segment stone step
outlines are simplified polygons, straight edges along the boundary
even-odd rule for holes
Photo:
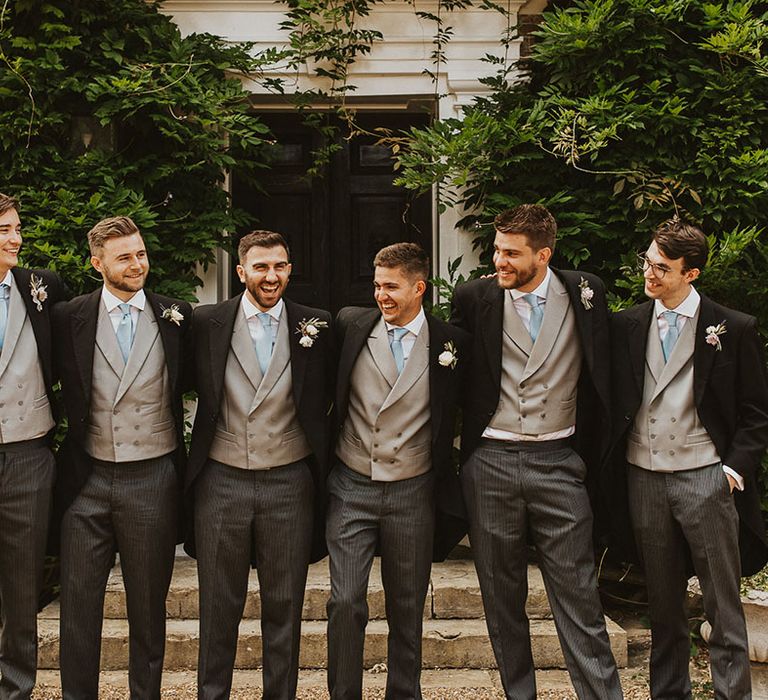
[[[473,563],[467,560],[451,560],[433,564],[430,584],[425,602],[424,619],[480,619],[484,617],[479,586]],[[177,557],[174,573],[166,604],[167,616],[172,619],[199,619],[198,582],[195,561],[187,557]],[[331,590],[327,558],[309,568],[303,611],[303,620],[327,620],[326,605]],[[533,619],[550,617],[551,613],[540,571],[537,566],[528,566],[529,590],[526,609],[529,617]],[[110,573],[105,597],[104,616],[108,619],[126,619],[125,595],[120,568],[118,564]],[[380,558],[374,560],[368,591],[369,616],[371,620],[385,619],[384,593],[381,581]],[[256,572],[251,571],[243,619],[260,619],[259,583]],[[42,618],[53,619],[58,618],[58,607],[54,602],[41,613]]]
[[[422,667],[448,669],[492,669],[495,664],[484,620],[478,619],[428,620],[424,622]],[[172,671],[196,668],[199,630],[198,620],[170,619],[167,626],[165,668]],[[564,663],[553,621],[540,619],[531,621],[531,643],[535,668],[564,668]],[[126,620],[106,619],[103,626],[101,668],[106,671],[125,670],[128,664],[128,626]],[[302,635],[300,664],[302,668],[324,668],[326,664],[326,641],[327,625],[325,621],[305,621],[302,626]],[[239,669],[253,669],[261,666],[261,638],[260,621],[248,619],[241,622],[235,667]],[[39,623],[39,668],[44,669],[58,669],[58,620],[42,618]],[[387,643],[387,623],[383,620],[373,620],[367,625],[364,662],[366,669],[386,661]],[[619,667],[627,666],[627,636],[624,630],[610,620],[606,619],[613,652]]]

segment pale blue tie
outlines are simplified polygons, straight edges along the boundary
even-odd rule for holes
[[[127,363],[131,348],[134,334],[133,323],[130,304],[124,303],[117,305],[122,314],[116,330],[117,339],[124,361]]]
[[[272,327],[272,317],[267,312],[263,312],[257,314],[263,330],[262,334],[258,337],[255,343],[255,348],[260,367],[263,375],[266,373],[271,358],[274,342]]]
[[[662,342],[662,348],[665,360],[668,361],[679,335],[679,331],[677,325],[679,314],[673,311],[664,311],[663,314],[668,324],[668,330]]]
[[[543,319],[544,311],[538,296],[532,293],[524,295],[523,299],[531,306],[531,311],[529,323],[529,330],[532,340],[535,342],[539,333]]]
[[[404,353],[402,343],[402,339],[409,331],[405,328],[394,328],[389,331],[391,334],[390,347],[397,367],[398,373],[402,372],[404,365]]]
[[[9,299],[10,285],[4,283],[0,285],[0,350],[2,350],[7,324]]]

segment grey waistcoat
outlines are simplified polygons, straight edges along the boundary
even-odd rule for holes
[[[132,349],[125,364],[104,302],[99,304],[99,312],[94,353],[90,414],[85,449],[94,458],[111,462],[122,462],[150,459],[171,453],[177,448],[177,439],[171,407],[171,390],[163,347],[156,320],[149,302],[139,314]]]
[[[305,458],[311,453],[311,448],[298,421],[293,394],[287,313],[284,309],[281,315],[271,360],[263,377],[242,307],[237,314],[225,371],[224,388],[218,421],[209,457],[221,463],[244,469],[267,469],[292,463]]]
[[[374,327],[353,368],[350,382],[349,411],[336,447],[336,454],[347,466],[378,481],[397,481],[421,475],[431,469],[431,426],[429,376],[429,325],[424,322],[401,374],[397,372],[384,321],[380,319]]]
[[[652,317],[647,342],[644,387],[642,405],[636,416],[628,437],[626,458],[628,462],[644,469],[669,472],[704,467],[721,461],[715,447],[699,419],[694,402],[694,379],[693,356],[695,341],[695,330],[698,319],[698,310],[694,318],[687,320],[673,349],[668,362],[664,361],[657,320]]]
[[[582,353],[574,313],[571,308],[567,292],[561,281],[553,274],[550,280],[543,320],[535,345],[515,308],[510,294],[505,293],[502,341],[502,365],[500,398],[496,412],[489,423],[489,427],[521,434],[535,436],[566,429],[576,423],[577,386],[582,364]]]
[[[55,426],[47,395],[34,332],[22,298],[16,284],[12,284],[8,304],[8,318],[3,348],[0,357],[0,445],[37,438],[46,435]]]

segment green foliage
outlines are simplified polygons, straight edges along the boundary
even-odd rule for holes
[[[494,92],[467,109],[464,120],[448,120],[412,133],[411,147],[400,152],[401,184],[422,191],[439,182],[446,193],[442,206],[463,206],[469,213],[461,222],[466,227],[489,222],[495,212],[526,202],[542,202],[555,213],[559,224],[557,262],[602,273],[620,306],[637,297],[636,288],[624,276],[627,260],[646,245],[653,226],[676,213],[700,223],[713,237],[717,254],[701,285],[720,300],[759,315],[762,331],[768,331],[768,304],[765,249],[760,237],[768,198],[768,66],[764,48],[768,34],[768,17],[762,4],[748,0],[706,3],[689,0],[580,0],[545,13],[531,60],[516,67],[528,79],[511,85],[505,70],[487,82]],[[492,226],[477,228],[482,262],[488,263]]]
[[[86,232],[102,217],[124,214],[134,218],[148,245],[153,271],[150,284],[155,290],[193,300],[196,264],[212,262],[215,248],[229,232],[245,223],[244,214],[229,209],[228,196],[222,187],[225,172],[234,166],[253,178],[266,161],[262,151],[269,130],[249,112],[248,96],[237,75],[256,72],[271,55],[253,59],[249,45],[233,46],[209,34],[182,37],[170,18],[159,13],[159,3],[142,0],[10,0],[2,5],[0,20],[0,152],[3,164],[0,191],[20,196],[25,234],[24,263],[58,269],[77,292],[90,289],[98,282],[87,262]]]

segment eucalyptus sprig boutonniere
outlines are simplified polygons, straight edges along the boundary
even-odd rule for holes
[[[579,285],[580,291],[580,300],[585,309],[589,310],[593,308],[592,300],[594,295],[594,292],[585,278],[581,277]]]
[[[32,274],[30,280],[31,296],[38,312],[42,312],[43,304],[48,297],[47,290],[47,285],[44,286],[42,278]]]
[[[299,323],[298,327],[295,332],[300,334],[299,344],[303,347],[310,348],[314,343],[321,329],[328,327],[328,322],[315,317],[308,319],[302,319]]]
[[[715,326],[710,326],[706,328],[706,337],[705,339],[707,343],[714,346],[717,351],[722,351],[722,345],[720,336],[725,334],[727,331],[725,324],[725,319],[721,323]]]
[[[184,315],[180,312],[177,304],[172,304],[169,308],[161,307],[163,310],[161,317],[166,320],[173,322],[175,325],[180,326],[180,322],[184,320]]]
[[[438,362],[441,366],[453,369],[456,367],[458,360],[458,355],[456,347],[453,341],[449,341],[444,344],[444,350],[438,357]]]

